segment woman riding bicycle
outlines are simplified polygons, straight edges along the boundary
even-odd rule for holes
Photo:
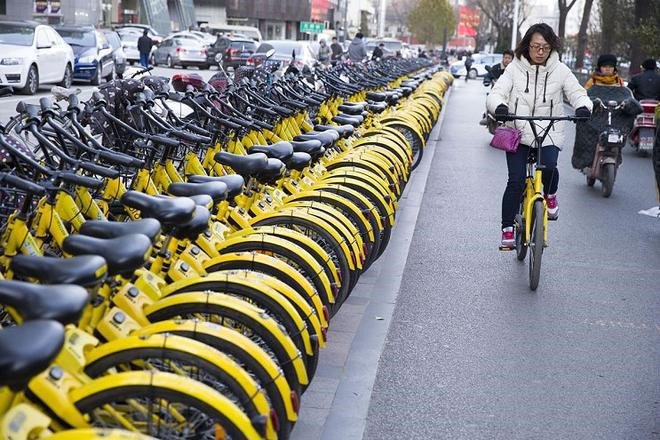
[[[496,115],[512,113],[528,116],[561,116],[563,112],[563,95],[565,95],[578,117],[587,117],[591,115],[592,103],[585,91],[568,67],[559,61],[559,39],[550,26],[541,22],[531,26],[515,50],[515,58],[506,69],[487,98],[487,109]],[[524,187],[527,160],[530,148],[535,139],[532,130],[526,121],[515,121],[506,123],[522,131],[521,143],[515,153],[506,153],[508,172],[508,180],[502,203],[502,247],[515,247],[514,219],[519,207]],[[563,142],[562,123],[558,123],[555,130],[545,139],[542,150],[542,162],[544,166],[542,177],[549,219],[558,219],[558,204],[556,196],[559,175],[556,167],[560,147]],[[545,127],[546,123],[536,122],[541,127]]]

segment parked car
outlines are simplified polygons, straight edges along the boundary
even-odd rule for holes
[[[61,37],[72,47],[75,58],[75,63],[73,76],[74,80],[90,81],[94,85],[99,85],[102,77],[109,81],[114,77],[114,62],[111,48],[103,33],[91,27],[77,26],[60,26],[55,28]]]
[[[315,53],[309,41],[277,40],[268,40],[261,43],[254,54],[249,57],[247,61],[247,65],[259,65],[265,58],[267,53],[271,48],[275,50],[274,55],[270,58],[269,62],[279,62],[281,67],[287,65],[293,61],[293,65],[301,70],[305,65],[311,67],[316,61]],[[295,60],[292,59],[295,52]]]
[[[127,62],[126,55],[124,51],[122,46],[122,42],[118,34],[114,31],[104,30],[103,32],[112,50],[113,57],[115,68],[115,72],[118,77],[122,76],[126,68]]]
[[[220,55],[222,68],[226,69],[230,67],[235,69],[246,64],[248,59],[257,49],[257,43],[253,40],[246,37],[236,37],[218,36],[214,44],[208,48],[207,57],[207,63],[210,65],[221,65],[216,59],[216,55]]]
[[[234,36],[238,34],[244,35],[260,43],[262,42],[262,35],[258,28],[251,26],[245,26],[222,24],[203,24],[201,29],[214,35],[225,35]]]
[[[210,46],[214,44],[216,40],[216,36],[206,32],[198,31],[189,31],[189,32],[198,36],[203,39],[206,45]]]
[[[144,24],[124,24],[115,26],[116,31],[120,34],[128,32],[137,33],[141,36],[146,28],[148,31],[148,36],[154,41],[156,45],[160,44],[164,38],[164,37],[157,32],[154,28],[148,25]]]
[[[367,52],[367,56],[370,60],[371,59],[374,49],[381,43],[375,43],[371,41],[367,43],[365,47]],[[380,58],[388,58],[395,57],[396,53],[385,46],[381,48],[383,52],[383,56]]]
[[[371,57],[371,53],[375,47],[382,43],[384,44],[384,56],[386,57],[390,55],[396,57],[397,53],[403,55],[403,43],[397,39],[391,38],[378,38],[367,41],[367,48],[368,56]]]
[[[128,64],[132,65],[135,63],[139,63],[140,59],[140,55],[137,46],[137,42],[142,34],[130,32],[119,33],[120,39],[121,37],[122,48],[125,54],[126,58]],[[150,63],[154,64],[153,63],[153,55],[158,46],[153,45],[150,55]]]
[[[207,61],[207,49],[199,43],[191,39],[184,39],[176,37],[171,38],[165,38],[154,53],[154,64],[165,64],[171,68],[178,65],[183,67],[192,66],[197,66],[201,68],[208,69],[209,65]]]
[[[486,66],[490,66],[502,62],[502,54],[493,53],[489,54],[476,53],[472,55],[473,63],[469,72],[470,78],[482,77],[487,73]],[[456,78],[466,75],[465,62],[465,56],[462,59],[450,64],[450,73]]]
[[[24,94],[35,94],[42,83],[58,83],[64,87],[70,87],[73,76],[74,57],[72,48],[49,26],[39,24],[35,22],[9,21],[0,21],[0,86],[9,86]]]
[[[168,34],[168,38],[172,38],[176,37],[176,38],[193,40],[203,46],[208,46],[209,44],[204,38],[197,34],[189,31],[182,31],[180,32],[176,32],[169,35]]]

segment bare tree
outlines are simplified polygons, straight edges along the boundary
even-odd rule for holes
[[[393,24],[399,26],[403,26],[407,25],[409,12],[413,10],[417,2],[416,0],[391,0],[388,5],[387,10],[387,20]]]
[[[577,44],[575,65],[575,69],[578,70],[582,68],[584,63],[584,53],[587,47],[588,40],[587,37],[587,29],[591,16],[591,11],[593,4],[593,0],[586,0],[584,5],[583,12],[577,37]]]
[[[573,7],[577,0],[558,0],[559,13],[558,32],[558,36],[562,42],[565,36],[566,19],[569,12],[572,7]]]
[[[480,10],[490,23],[495,31],[496,37],[496,51],[500,52],[506,49],[510,48],[511,42],[513,14],[514,8],[514,0],[470,0],[468,4],[475,6]],[[519,32],[520,25],[526,20],[529,8],[525,0],[521,0],[519,6],[519,17],[515,32]]]

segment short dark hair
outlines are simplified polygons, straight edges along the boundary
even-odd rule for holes
[[[332,40],[337,40],[337,38],[338,37],[334,36],[333,35]]]
[[[144,29],[143,34],[145,36],[147,36],[149,31],[147,30],[149,29]]]
[[[379,46],[380,47],[384,47],[385,46],[384,43],[380,43]]]
[[[531,61],[529,53],[529,47],[533,34],[538,33],[548,42],[551,47],[551,51],[559,51],[560,47],[560,40],[551,27],[545,23],[536,23],[529,28],[524,36],[519,43],[515,50],[515,56],[520,59],[523,56]]]
[[[509,55],[513,58],[515,55],[513,51],[514,50],[508,49],[507,49],[503,51],[503,56],[505,55]]]
[[[644,70],[655,70],[657,67],[656,62],[654,59],[650,58],[645,60],[644,60],[641,65]]]
[[[357,32],[359,33],[356,33],[355,37],[359,39],[362,39],[364,37],[362,33],[361,32]]]

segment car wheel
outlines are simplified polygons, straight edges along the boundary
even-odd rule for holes
[[[36,93],[39,87],[39,77],[37,67],[34,65],[32,65],[29,70],[28,73],[25,86],[21,90],[20,88],[20,93],[25,94],[32,95]]]
[[[70,64],[67,64],[65,70],[63,78],[59,85],[62,87],[66,88],[70,88],[72,83],[72,70]]]
[[[171,56],[168,55],[166,61],[167,67],[172,68],[174,68],[174,65],[172,61]]]
[[[100,84],[101,78],[101,68],[100,63],[97,63],[97,68],[96,68],[94,77],[91,80],[91,84],[97,86]]]

